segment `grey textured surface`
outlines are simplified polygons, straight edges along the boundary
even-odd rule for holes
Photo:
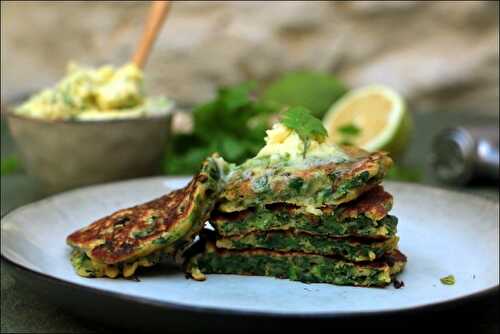
[[[408,98],[414,110],[424,111],[447,110],[466,110],[491,114],[498,112],[499,86],[498,38],[499,34],[498,1],[275,1],[178,1],[173,5],[166,24],[158,38],[145,70],[146,85],[151,94],[166,94],[181,105],[189,105],[204,101],[215,93],[216,87],[248,80],[268,81],[289,70],[310,69],[333,73],[353,87],[374,83],[383,83],[394,87]],[[128,1],[124,2],[92,1],[67,2],[59,1],[1,1],[2,75],[1,99],[10,99],[50,85],[60,78],[69,60],[91,65],[110,63],[118,65],[129,60],[139,39],[149,4],[144,1]]]
[[[1,331],[7,333],[17,332],[60,333],[109,332],[111,328],[97,323],[80,320],[69,314],[67,310],[62,309],[48,303],[27,287],[16,282],[11,276],[12,267],[2,260],[1,267]],[[438,314],[434,313],[429,317],[434,321],[441,321],[443,328],[450,329],[456,326],[462,328],[471,328],[474,332],[489,333],[499,333],[498,302],[493,298],[455,307],[448,311]],[[441,128],[460,123],[498,123],[498,119],[488,119],[461,115],[457,113],[444,113],[440,114],[417,114],[416,121],[418,141],[416,137],[406,159],[409,163],[424,167],[432,136]],[[2,215],[16,207],[44,197],[36,183],[22,173],[1,177],[1,211]],[[458,189],[484,196],[496,202],[499,198],[497,184],[493,185],[484,185]],[[1,136],[1,151],[3,158],[15,150],[2,121]],[[437,185],[427,167],[426,169],[424,183]],[[394,326],[405,327],[407,323],[393,323]]]

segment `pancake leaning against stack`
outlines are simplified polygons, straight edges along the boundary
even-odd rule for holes
[[[176,258],[193,240],[203,227],[204,223],[209,216],[215,202],[215,198],[220,191],[221,179],[225,162],[215,154],[205,161],[200,172],[195,176],[187,186],[152,201],[130,208],[120,210],[87,226],[69,235],[66,241],[73,249],[71,256],[71,261],[77,273],[85,277],[101,277],[106,276],[112,278],[122,275],[128,277],[132,276],[138,267],[149,267],[169,258]]]

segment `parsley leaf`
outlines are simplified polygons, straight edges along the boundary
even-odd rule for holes
[[[217,152],[230,161],[238,164],[255,155],[264,144],[265,132],[270,126],[270,120],[271,116],[278,113],[278,109],[269,103],[256,100],[253,96],[255,85],[252,81],[234,86],[221,88],[214,99],[198,106],[193,111],[194,125],[193,134],[180,134],[174,135],[170,142],[170,146],[165,156],[164,163],[164,171],[169,174],[181,174],[186,175],[194,173],[198,170],[202,161],[213,152]]]
[[[251,103],[250,96],[251,92],[255,89],[256,86],[255,82],[248,82],[241,85],[236,86],[232,88],[223,88],[219,90],[219,94],[221,99],[221,102],[227,110],[238,110],[238,109],[246,106]]]
[[[449,275],[440,279],[441,283],[447,285],[454,285],[455,283],[455,277],[453,275]]]
[[[304,158],[306,154],[309,141],[312,140],[323,142],[327,136],[327,132],[320,120],[313,116],[307,108],[299,106],[288,109],[283,115],[282,124],[290,129],[295,131],[304,143]]]
[[[321,121],[315,117],[311,115],[310,111],[306,107],[297,106],[289,109],[285,112],[283,116],[282,123],[283,124],[290,129],[295,131],[303,141],[308,140],[316,140],[321,142],[324,141],[327,136],[327,132],[323,125]]]
[[[362,130],[357,126],[355,124],[349,123],[350,124],[346,124],[339,127],[337,129],[338,132],[345,136],[356,136],[360,134]]]

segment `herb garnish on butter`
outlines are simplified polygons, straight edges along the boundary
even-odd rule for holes
[[[310,111],[303,107],[297,106],[289,109],[284,115],[281,123],[288,128],[296,132],[304,143],[303,157],[305,157],[308,149],[309,140],[314,140],[323,143],[327,136],[327,132],[320,120],[311,115]]]

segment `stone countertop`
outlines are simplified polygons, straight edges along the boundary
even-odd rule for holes
[[[417,1],[269,1],[265,3],[257,1],[182,1],[176,2],[148,60],[145,70],[146,86],[151,95],[167,94],[183,105],[197,104],[211,98],[218,87],[250,79],[260,82],[268,82],[286,72],[298,69],[311,69],[321,72],[332,72],[350,87],[358,87],[370,83],[384,83],[404,94],[415,110],[465,110],[493,114],[498,113],[499,103],[498,61],[499,1],[477,1],[433,1],[429,4]],[[86,65],[121,64],[128,61],[140,37],[149,4],[143,1],[100,2],[88,1],[74,2],[2,1],[1,25],[2,29],[2,85],[9,88],[0,90],[2,100],[13,99],[27,91],[35,91],[52,84],[61,77],[68,60],[72,59]]]
[[[42,333],[90,333],[107,332],[113,330],[107,326],[82,320],[72,315],[60,308],[47,302],[25,286],[16,282],[10,273],[14,269],[2,259],[1,264],[1,333],[25,332]],[[414,321],[416,326],[422,326],[428,329],[429,325],[441,327],[449,331],[452,327],[469,328],[476,333],[498,333],[500,329],[497,296],[491,296],[486,298],[454,307],[450,310],[429,314]],[[419,140],[414,139],[405,159],[406,163],[425,169],[423,183],[441,186],[433,178],[426,159],[433,135],[442,128],[460,124],[484,124],[493,122],[498,123],[498,119],[493,118],[478,117],[474,115],[447,112],[449,113],[417,114],[415,118],[416,132]],[[1,177],[1,216],[15,208],[42,198],[43,196],[35,181],[23,173],[19,173]],[[466,188],[456,188],[455,190],[473,193],[497,202],[499,198],[497,183],[493,185],[478,185]],[[4,122],[1,122],[1,154],[4,158],[16,150],[15,149]],[[399,322],[391,322],[391,326],[403,328],[408,325],[408,318]]]

